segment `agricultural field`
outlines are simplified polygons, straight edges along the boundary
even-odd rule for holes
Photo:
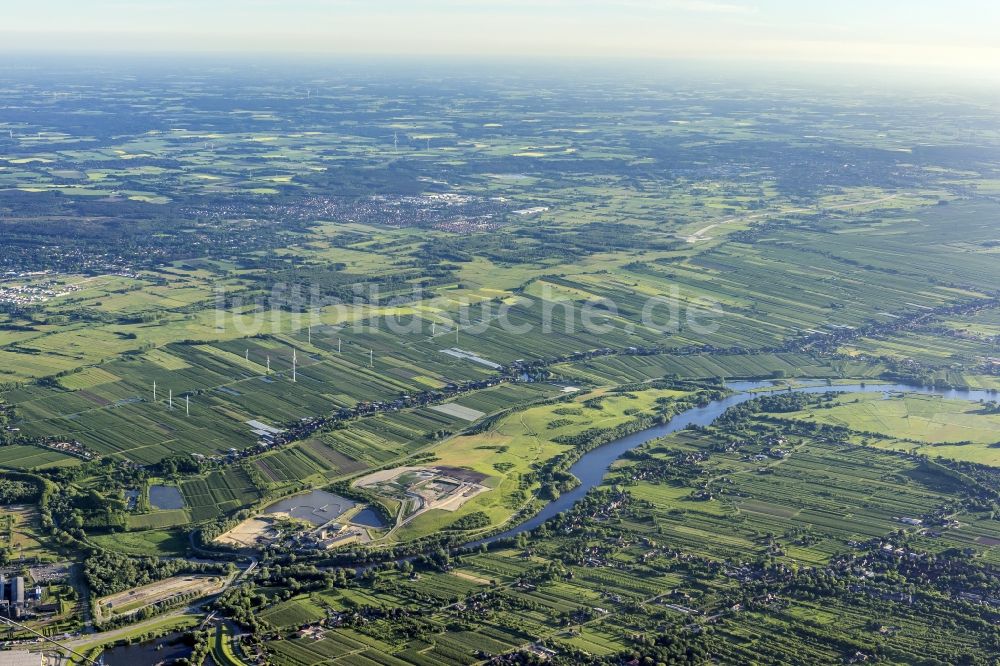
[[[844,427],[857,433],[855,440],[881,448],[893,448],[931,457],[939,457],[1000,467],[1000,415],[982,404],[960,400],[948,400],[938,396],[914,395],[887,397],[880,394],[846,394],[819,409],[812,409],[782,415],[787,418],[805,420],[812,423]]]
[[[984,364],[987,360],[1000,354],[1000,348],[995,340],[970,336],[944,335],[927,332],[915,332],[889,336],[883,339],[873,339],[850,345],[846,348],[854,352],[882,356],[886,356],[902,360],[911,360],[932,366],[950,366],[959,362],[971,369]]]
[[[542,644],[561,660],[579,653],[606,657],[648,649],[634,641],[636,630],[656,630],[733,663],[763,653],[780,660],[807,653],[817,663],[830,663],[856,651],[881,649],[907,661],[926,648],[922,627],[933,616],[965,617],[963,606],[943,599],[966,592],[945,589],[923,596],[919,586],[896,586],[874,573],[865,587],[852,583],[851,562],[866,557],[876,571],[899,565],[900,576],[919,575],[922,564],[903,565],[971,546],[985,562],[997,562],[999,541],[975,538],[980,519],[954,510],[962,485],[913,456],[840,442],[752,417],[700,432],[686,431],[652,442],[617,465],[604,484],[583,503],[538,532],[518,538],[517,543],[457,554],[444,566],[428,560],[415,564],[415,572],[389,570],[331,591],[277,603],[264,612],[271,626],[294,630],[316,618],[391,605],[403,618],[383,617],[360,627],[323,629],[317,618],[308,630],[269,647],[273,655],[294,664],[316,664],[331,658],[363,658],[378,663],[474,663],[485,654],[500,654]],[[948,627],[932,649],[934,655],[986,651],[990,639],[961,624]],[[819,572],[847,582],[818,601],[813,590]],[[874,626],[869,615],[873,602],[882,609]],[[693,626],[714,628],[701,640]]]
[[[333,334],[298,334],[293,337],[278,337],[215,345],[175,345],[61,379],[65,391],[36,387],[20,389],[7,396],[17,404],[18,426],[28,435],[76,439],[95,452],[147,464],[178,453],[217,455],[256,444],[257,438],[247,422],[258,421],[270,424],[294,423],[304,418],[323,416],[340,409],[356,407],[359,403],[390,400],[404,394],[427,390],[429,386],[406,377],[438,377],[431,386],[477,378],[464,370],[468,364],[442,354],[420,367],[388,354],[369,370],[367,354],[359,354],[352,339],[349,352],[336,353],[337,339]],[[469,420],[428,409],[388,417],[366,426],[376,436],[403,443],[437,430],[453,429]],[[531,399],[533,393],[544,394],[545,390],[528,388],[499,393],[496,403],[499,408],[508,394],[512,402]],[[298,358],[295,380],[290,376],[293,352]],[[333,349],[309,344],[303,337],[312,337],[316,345],[333,344]]]
[[[263,621],[278,629],[289,629],[313,623],[325,616],[324,606],[316,603],[314,599],[307,597],[294,598],[271,607],[260,617]]]
[[[731,379],[765,377],[789,377],[828,378],[845,376],[864,378],[878,376],[879,366],[849,360],[821,361],[810,355],[795,353],[775,354],[745,354],[626,356],[591,359],[583,362],[558,364],[552,369],[567,381],[581,381],[598,385],[614,385],[645,381],[671,376],[694,379],[722,378]]]
[[[785,380],[789,385],[873,382],[1000,389],[999,134],[996,105],[967,91],[881,92],[682,77],[430,74],[313,64],[292,69],[274,63],[247,70],[187,67],[13,68],[4,76],[0,133],[0,465],[12,480],[4,492],[38,498],[0,510],[4,555],[30,567],[60,560],[73,570],[103,560],[104,592],[88,596],[99,616],[153,613],[162,599],[221,592],[222,576],[176,573],[231,560],[242,572],[212,608],[220,624],[197,638],[218,664],[456,666],[506,654],[519,663],[985,663],[998,653],[995,621],[1000,418],[993,405],[919,395],[851,394],[828,398],[763,397],[622,455],[595,488],[569,471],[586,451],[720,398],[739,380]],[[458,546],[502,533],[535,515],[540,527],[470,548]],[[575,491],[564,511],[542,523],[537,511]],[[148,627],[189,623],[188,611]]]
[[[904,332],[863,338],[843,347],[847,353],[884,357],[900,362],[915,363],[938,371],[941,376],[961,378],[963,374],[970,376],[967,381],[957,381],[954,385],[996,389],[996,361],[1000,353],[1000,330],[997,323],[1000,311],[997,307],[984,307],[968,313],[935,319]]]
[[[412,437],[442,423],[436,410],[419,409],[363,419],[314,439],[255,458],[250,465],[268,488],[297,487],[313,478],[320,484],[338,476],[352,476],[351,486],[373,494],[365,496],[386,507],[395,522],[381,539],[408,541],[445,529],[483,529],[497,526],[510,519],[512,514],[529,506],[532,494],[540,489],[540,482],[531,480],[539,469],[573,448],[561,439],[583,430],[597,433],[627,425],[647,413],[668,413],[674,404],[694,396],[690,391],[642,387],[630,393],[620,392],[565,390],[557,386],[528,384],[496,387],[459,399],[464,403],[490,409],[522,405],[471,434],[457,434],[440,441]],[[255,546],[273,539],[259,539],[270,532],[270,509],[245,521],[218,536],[215,540],[237,547]],[[182,487],[186,510],[160,511],[129,518],[132,525],[162,516],[165,522],[150,527],[171,526],[168,516],[190,514],[192,522],[200,522],[253,503],[254,495],[244,496],[242,505],[232,502],[218,504],[219,512],[210,515],[210,509],[187,511],[194,503],[189,484]],[[409,448],[391,448],[381,461],[404,458],[419,451],[434,462],[434,467],[386,467],[366,475],[359,472],[378,463],[374,447],[391,443]],[[366,462],[334,467],[330,460],[340,461],[364,451]],[[219,477],[217,473],[190,483],[205,484]],[[524,402],[526,398],[543,402],[536,406]],[[468,421],[451,417],[452,425]],[[411,428],[409,439],[402,427]]]
[[[436,468],[455,468],[468,470],[483,479],[476,483],[484,488],[463,499],[460,505],[445,509],[429,505],[417,515],[408,516],[390,535],[397,539],[413,539],[448,528],[467,516],[483,514],[487,519],[479,528],[501,525],[529,503],[539,487],[535,472],[574,447],[560,439],[584,431],[601,431],[623,426],[641,415],[669,409],[672,403],[690,396],[690,392],[648,389],[627,393],[608,394],[601,390],[568,394],[560,401],[516,411],[501,418],[485,432],[457,436],[431,449]],[[407,493],[400,495],[398,489],[384,496],[396,499],[414,499]],[[377,472],[381,480],[396,472]],[[401,516],[407,515],[404,501]],[[355,483],[365,484],[364,477]]]
[[[193,521],[198,522],[225,514],[252,503],[260,498],[260,493],[245,470],[239,467],[211,473],[205,477],[184,482],[181,486],[181,491]]]
[[[21,445],[15,445],[0,448],[0,467],[23,470],[27,470],[60,467],[72,467],[81,464],[78,459],[60,452],[37,446]]]
[[[739,553],[775,554],[779,549],[788,562],[821,566],[851,541],[862,541],[892,532],[900,526],[902,518],[923,519],[946,505],[948,495],[939,488],[918,483],[900,487],[898,478],[919,478],[920,463],[900,460],[864,447],[848,448],[790,437],[777,454],[747,454],[745,449],[718,458],[712,465],[699,465],[700,476],[708,482],[702,493],[690,484],[639,483],[629,491],[633,498],[655,505],[656,534],[676,548],[714,558],[734,558]],[[669,460],[684,453],[710,450],[717,438],[684,434],[649,449],[652,460]],[[627,478],[632,468],[625,466],[616,472]],[[775,536],[761,540],[762,533]]]

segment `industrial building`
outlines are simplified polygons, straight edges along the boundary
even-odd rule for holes
[[[0,575],[0,613],[8,617],[15,618],[19,617],[26,611],[25,581],[23,577],[19,576],[13,578],[8,581],[5,576]]]

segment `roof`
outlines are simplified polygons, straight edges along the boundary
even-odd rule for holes
[[[43,653],[23,651],[0,651],[0,666],[41,666]]]

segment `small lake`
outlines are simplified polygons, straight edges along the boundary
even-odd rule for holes
[[[160,510],[168,510],[183,509],[185,506],[183,496],[178,488],[174,486],[156,485],[152,485],[149,489],[149,498],[151,507]]]
[[[336,518],[357,505],[353,500],[322,490],[315,490],[307,493],[283,499],[269,506],[264,510],[264,514],[286,514],[293,518],[307,521],[315,525],[322,525]]]
[[[183,643],[181,633],[174,633],[157,639],[135,644],[115,647],[104,651],[102,657],[105,666],[152,666],[190,656],[192,652],[191,648]]]
[[[370,508],[365,508],[353,517],[350,521],[352,523],[368,527],[379,528],[385,527],[385,524],[380,514],[376,511]]]

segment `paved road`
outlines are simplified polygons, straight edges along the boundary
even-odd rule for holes
[[[738,221],[751,221],[772,216],[805,212],[818,212],[847,209],[859,206],[872,205],[892,200],[904,195],[906,193],[899,193],[874,199],[832,206],[822,207],[806,207],[769,211],[743,216],[738,216],[725,219],[717,223],[711,224],[686,237],[685,240],[690,243],[695,243],[708,239],[703,235],[715,228]]]

